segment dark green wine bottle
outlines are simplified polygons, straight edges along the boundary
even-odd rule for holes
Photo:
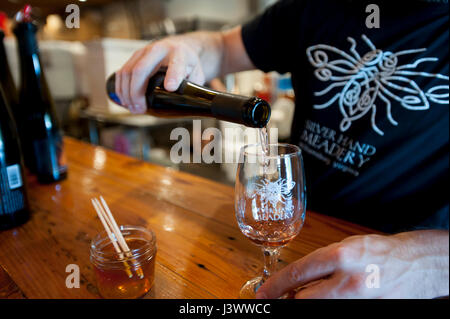
[[[165,75],[165,70],[163,69],[149,79],[146,95],[147,110],[148,114],[160,117],[213,117],[219,119],[244,125],[249,127],[262,128],[269,122],[271,110],[270,105],[265,101],[256,97],[248,97],[215,91],[205,87],[184,80],[177,91],[173,92],[166,91],[163,87]],[[120,105],[122,105],[115,92],[115,73],[108,78],[106,87],[107,93],[111,100]]]
[[[65,158],[62,131],[55,112],[54,103],[49,90],[40,58],[36,35],[37,27],[30,21],[29,8],[23,11],[22,20],[17,22],[13,30],[18,40],[18,50],[20,59],[21,81],[19,96],[19,109],[14,112],[16,119],[24,153],[25,164],[32,174],[36,174],[39,182],[48,183],[59,181],[65,179],[67,175],[67,167]]]

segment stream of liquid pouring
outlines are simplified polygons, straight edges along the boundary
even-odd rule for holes
[[[268,147],[268,135],[267,128],[266,126],[264,127],[259,129],[259,132],[261,144],[263,156],[267,156],[269,155],[268,152],[269,152]]]
[[[269,159],[267,158],[269,155],[269,140],[268,133],[266,125],[265,127],[259,129],[260,140],[262,152],[263,172],[263,180],[268,180]],[[261,208],[265,219],[266,221],[268,218],[268,212],[267,205],[263,204]],[[263,199],[262,197],[262,202],[266,202]],[[266,194],[262,194],[263,198]]]

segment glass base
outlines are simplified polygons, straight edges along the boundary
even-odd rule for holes
[[[263,283],[264,282],[262,277],[256,277],[246,282],[242,287],[239,293],[239,299],[255,299],[256,292],[258,289]]]

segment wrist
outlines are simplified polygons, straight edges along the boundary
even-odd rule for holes
[[[198,31],[189,34],[188,44],[195,52],[199,58],[206,81],[209,81],[221,75],[222,73],[222,66],[224,41],[222,32]]]
[[[449,232],[440,230],[425,230],[421,231],[414,231],[402,233],[393,236],[401,241],[400,249],[400,253],[404,255],[411,263],[412,280],[414,280],[415,290],[419,292],[418,297],[429,298],[434,298],[447,295],[449,294]]]

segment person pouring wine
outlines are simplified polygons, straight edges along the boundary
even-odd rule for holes
[[[163,86],[169,92],[177,91],[184,79],[199,84],[224,74],[257,68],[266,71],[291,72],[296,98],[296,106],[290,141],[302,149],[306,176],[308,204],[311,210],[344,219],[382,231],[388,235],[353,236],[315,251],[274,274],[258,289],[257,298],[277,298],[295,289],[297,298],[433,298],[449,294],[449,231],[448,179],[449,139],[448,77],[449,63],[448,32],[449,14],[448,1],[409,1],[407,10],[393,2],[375,1],[382,15],[382,28],[368,28],[366,24],[366,1],[339,2],[327,0],[305,1],[284,0],[278,2],[248,23],[223,32],[197,32],[169,37],[153,42],[133,55],[116,74],[115,91],[122,104],[135,113],[144,113],[147,107],[145,95],[148,81],[162,66],[168,66]],[[379,270],[379,286],[367,285],[367,268],[374,264]]]

